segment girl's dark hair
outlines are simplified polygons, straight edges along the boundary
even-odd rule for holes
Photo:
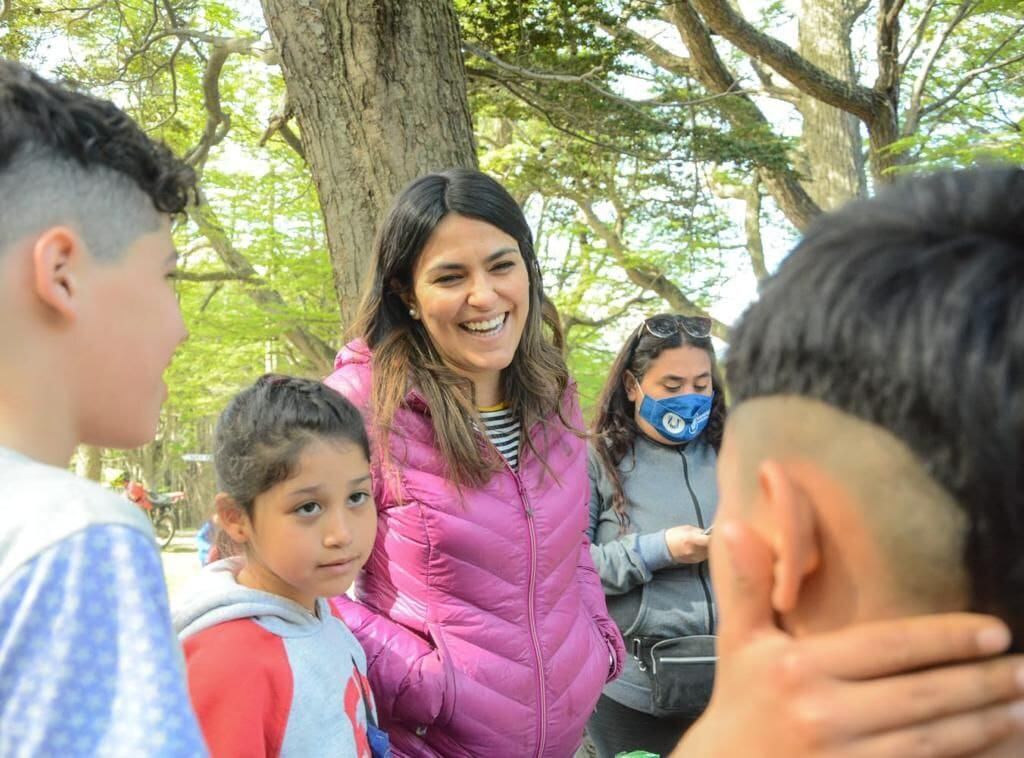
[[[361,414],[347,399],[320,382],[296,377],[267,374],[238,394],[221,414],[215,432],[215,465],[218,488],[229,495],[252,518],[255,498],[276,484],[293,476],[301,454],[308,444],[317,440],[346,441],[357,445],[369,461],[370,452],[368,439]]]
[[[457,485],[481,486],[502,463],[495,453],[481,444],[477,428],[483,428],[474,400],[472,383],[446,366],[422,324],[411,317],[403,297],[411,292],[413,267],[437,226],[451,213],[488,222],[516,240],[529,277],[529,311],[520,344],[511,363],[502,373],[504,399],[523,427],[525,444],[535,451],[530,435],[524,433],[536,423],[557,416],[564,426],[572,428],[561,412],[561,402],[570,381],[562,353],[563,337],[556,309],[544,295],[530,228],[518,204],[496,180],[476,170],[454,169],[420,177],[405,188],[396,199],[376,238],[372,274],[352,331],[369,345],[374,355],[373,422],[379,430],[381,449],[387,453],[387,437],[396,411],[403,403],[412,385],[426,398],[439,449],[450,477]]]
[[[709,421],[701,437],[717,452],[720,448],[727,412],[723,382],[718,368],[716,356],[710,337],[694,338],[681,327],[669,337],[658,337],[643,327],[650,319],[669,320],[683,318],[672,314],[658,314],[647,319],[639,325],[617,355],[601,394],[593,427],[594,446],[612,486],[612,505],[623,528],[629,521],[619,467],[626,454],[634,452],[634,440],[643,433],[635,422],[635,404],[627,397],[625,385],[627,371],[640,383],[652,363],[665,350],[687,346],[704,350],[710,358],[712,387],[714,393]]]

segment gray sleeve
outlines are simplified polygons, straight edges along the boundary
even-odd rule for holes
[[[639,535],[636,549],[647,568],[652,572],[661,570],[676,565],[667,545],[666,530],[659,530],[655,532]]]
[[[607,502],[608,485],[601,462],[592,448],[588,457],[588,470],[591,486],[588,534],[591,541],[591,556],[601,580],[602,586],[607,595],[623,594],[651,580],[653,574],[638,549],[638,534],[627,534],[602,544],[594,544],[601,514],[611,504]],[[664,542],[663,533],[660,541]]]

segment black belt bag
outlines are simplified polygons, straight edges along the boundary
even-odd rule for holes
[[[716,660],[716,637],[712,635],[696,635],[692,636],[664,639],[650,638],[633,638],[632,643],[632,652],[640,670],[645,672],[651,680],[652,698],[655,708],[665,713],[685,718],[697,719],[707,706],[713,688]]]

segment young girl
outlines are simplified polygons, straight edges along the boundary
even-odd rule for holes
[[[630,657],[619,679],[606,686],[587,728],[601,758],[635,747],[666,755],[707,704],[714,672],[715,611],[706,561],[710,527],[717,509],[716,460],[727,411],[711,343],[709,319],[663,314],[643,320],[620,352],[611,370],[598,409],[589,464],[591,485],[590,524],[591,552],[607,596],[609,610],[623,634]]]
[[[215,462],[219,489],[216,505],[220,526],[239,549],[239,555],[208,565],[195,583],[186,603],[174,613],[174,625],[184,645],[191,698],[211,753],[216,756],[386,756],[386,737],[375,729],[375,716],[365,675],[366,662],[363,650],[343,622],[333,615],[325,597],[344,593],[369,556],[376,534],[376,508],[371,494],[368,439],[359,413],[347,400],[318,382],[268,374],[238,395],[221,415],[216,432]]]

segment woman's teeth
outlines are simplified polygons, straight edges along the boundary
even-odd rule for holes
[[[485,333],[494,331],[500,328],[503,324],[505,320],[505,314],[487,321],[471,322],[465,322],[462,326],[468,330],[477,333]]]

